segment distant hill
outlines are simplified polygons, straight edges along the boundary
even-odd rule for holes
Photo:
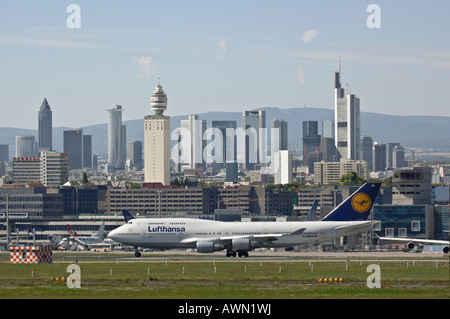
[[[427,148],[432,149],[433,145],[438,150],[450,150],[450,117],[426,116],[399,116],[361,112],[361,134],[371,136],[375,142],[385,143],[392,142],[398,142],[407,148]],[[271,107],[261,109],[266,111],[266,126],[269,127],[273,119],[285,119],[288,123],[288,142],[290,148],[302,148],[302,122],[309,120],[319,121],[319,135],[321,128],[321,121],[334,119],[334,110],[322,108],[295,108],[283,109]],[[101,157],[107,157],[107,123],[83,127],[84,135],[92,135],[93,153]],[[0,144],[9,144],[11,157],[15,154],[15,137],[23,135],[33,135],[37,137],[37,130],[32,130],[0,127]],[[207,120],[207,126],[210,127],[212,120],[236,120],[239,127],[242,122],[242,112],[209,112],[197,114],[199,118]],[[127,127],[127,141],[144,140],[143,118],[123,122]],[[53,147],[59,151],[63,151],[63,131],[69,129],[68,127],[53,128]],[[180,120],[187,119],[187,115],[171,117],[171,127],[180,127]]]

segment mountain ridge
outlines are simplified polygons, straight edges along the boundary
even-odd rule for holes
[[[405,148],[432,148],[450,150],[450,117],[407,115],[389,115],[372,112],[361,112],[361,135],[371,136],[376,143],[398,142]],[[265,107],[252,110],[266,110],[266,125],[269,129],[273,119],[285,119],[288,123],[288,143],[290,148],[302,148],[302,121],[319,121],[319,134],[321,134],[322,121],[329,120],[334,120],[334,110],[325,108],[298,107],[292,108]],[[83,134],[92,135],[93,153],[101,157],[107,157],[107,122],[83,127]],[[0,127],[0,144],[10,144],[10,157],[15,155],[15,136],[33,135],[37,138],[37,130],[7,127]],[[242,122],[242,112],[209,111],[211,112],[197,113],[200,119],[207,120],[207,127],[211,127],[211,121],[219,119],[237,121],[238,128]],[[129,120],[122,123],[127,126],[127,142],[138,140],[143,141],[144,131],[143,116],[142,119]],[[71,128],[65,126],[53,128],[53,148],[59,151],[63,151],[63,131]],[[171,128],[180,127],[180,120],[187,119],[187,115],[171,116]]]

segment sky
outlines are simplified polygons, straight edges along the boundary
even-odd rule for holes
[[[53,112],[53,126],[80,127],[107,122],[107,110],[117,104],[124,108],[123,121],[139,119],[150,113],[150,97],[159,81],[168,95],[168,108],[165,114],[171,116],[217,111],[242,111],[265,107],[292,108],[299,107],[334,108],[334,76],[341,60],[341,83],[360,99],[361,111],[397,115],[419,115],[450,116],[450,0],[423,1],[339,0],[306,1],[296,0],[231,0],[227,1],[205,0],[126,1],[80,0],[20,0],[0,1],[0,97],[1,101],[0,126],[37,129],[37,116],[42,100],[46,97]]]

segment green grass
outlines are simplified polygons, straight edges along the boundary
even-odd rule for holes
[[[32,298],[59,299],[70,298],[107,299],[116,298],[145,299],[251,299],[350,298],[449,299],[449,268],[447,259],[441,259],[437,269],[435,260],[410,262],[401,261],[383,260],[379,263],[381,271],[381,289],[369,289],[366,284],[367,277],[371,274],[366,271],[371,261],[363,261],[361,266],[357,261],[344,262],[332,260],[313,262],[313,271],[307,259],[272,260],[236,259],[197,259],[193,257],[182,259],[171,258],[166,261],[162,259],[121,260],[117,263],[114,259],[99,262],[95,258],[79,260],[81,272],[81,289],[71,289],[63,282],[50,281],[51,277],[69,276],[65,268],[74,261],[66,259],[63,263],[60,258],[54,256],[54,264],[9,264],[4,258],[0,264],[0,298]],[[318,279],[325,278],[344,278],[344,283],[319,284]]]

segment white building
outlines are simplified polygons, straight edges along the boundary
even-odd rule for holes
[[[145,116],[144,121],[144,166],[145,182],[152,183],[161,183],[164,185],[170,185],[170,117],[162,115],[167,108],[167,96],[162,88],[161,84],[158,84],[153,93],[151,99],[151,108],[156,114]]]
[[[274,184],[288,184],[292,183],[292,178],[293,174],[292,167],[292,163],[293,155],[291,150],[281,150],[274,153],[272,167],[274,171],[273,173],[274,179]]]

